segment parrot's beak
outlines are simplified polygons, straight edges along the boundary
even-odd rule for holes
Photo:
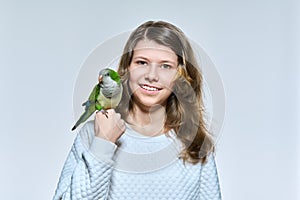
[[[101,75],[99,75],[98,79],[99,83],[102,83],[103,76]]]

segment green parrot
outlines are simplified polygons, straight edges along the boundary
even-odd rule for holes
[[[76,129],[80,124],[84,122],[97,110],[101,111],[107,118],[107,113],[106,109],[115,108],[117,107],[121,99],[123,89],[121,81],[119,74],[115,71],[111,69],[107,68],[103,69],[99,72],[98,83],[93,89],[87,101],[82,104],[82,106],[85,106],[85,111],[80,117],[72,129],[72,131]]]

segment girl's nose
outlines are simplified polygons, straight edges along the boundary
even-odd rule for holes
[[[158,81],[159,78],[157,77],[159,77],[158,72],[158,66],[157,68],[156,64],[151,64],[148,66],[148,70],[145,74],[145,79],[149,81],[150,82],[154,82]]]

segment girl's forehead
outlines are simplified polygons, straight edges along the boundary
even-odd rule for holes
[[[140,50],[149,51],[151,50],[156,51],[161,51],[166,53],[175,54],[175,52],[170,48],[166,46],[159,44],[156,42],[152,40],[144,39],[146,40],[140,40],[136,45],[134,49],[134,51],[142,51]]]

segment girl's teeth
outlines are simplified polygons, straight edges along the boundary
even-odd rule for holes
[[[142,86],[142,88],[147,90],[150,91],[157,91],[159,89],[147,86]]]

